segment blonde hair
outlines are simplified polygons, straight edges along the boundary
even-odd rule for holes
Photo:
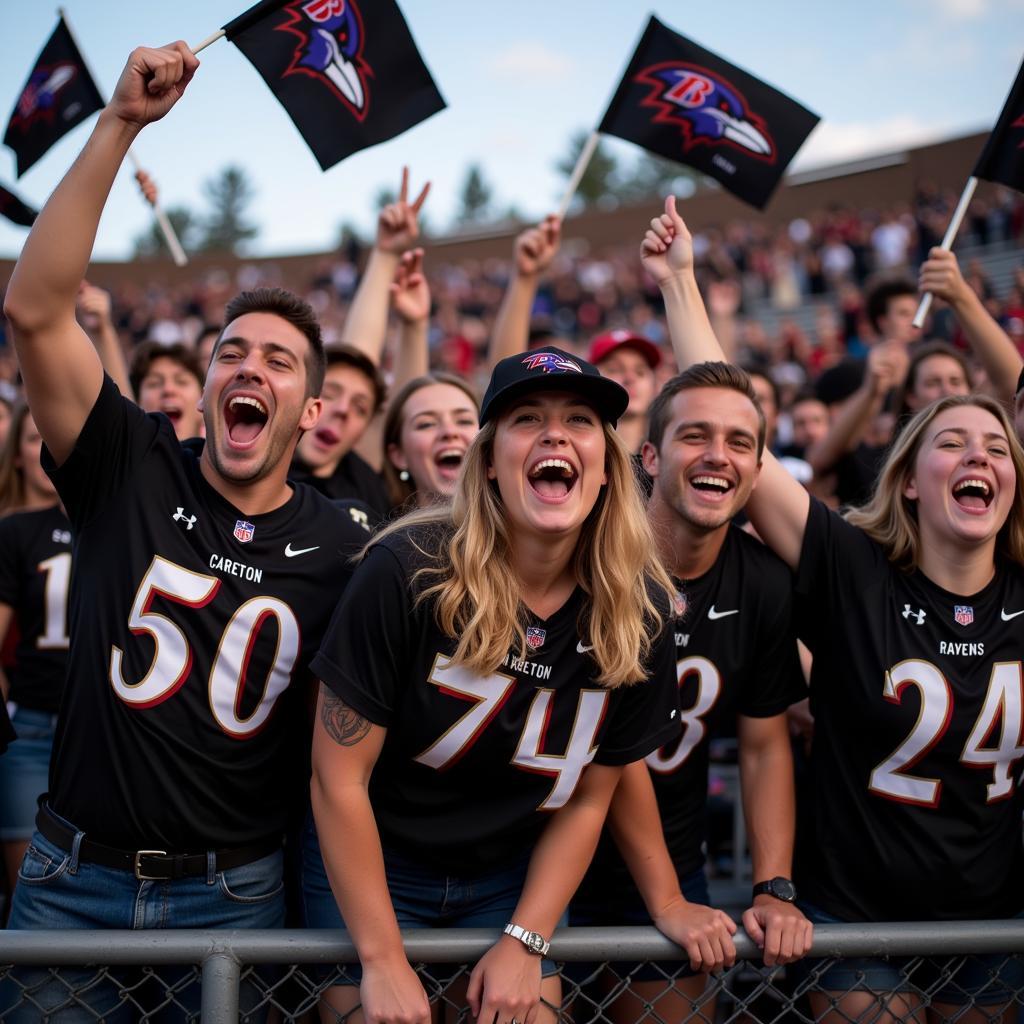
[[[423,552],[435,563],[419,570],[412,579],[438,577],[418,594],[417,602],[436,597],[436,622],[444,634],[458,641],[452,661],[483,676],[497,671],[510,649],[518,648],[520,657],[528,657],[520,583],[511,565],[511,532],[497,486],[487,478],[497,425],[492,420],[483,427],[467,451],[451,507],[420,510],[409,514],[380,533],[373,543],[397,531],[428,524],[446,528],[428,532],[433,550]],[[666,611],[676,592],[658,559],[628,451],[612,427],[605,423],[607,482],[583,525],[572,564],[577,582],[590,599],[578,625],[581,637],[588,639],[598,668],[598,681],[609,689],[646,679],[644,664],[664,620],[654,599],[663,592]]]
[[[1010,454],[1016,473],[1016,489],[1008,516],[997,536],[997,553],[1020,564],[1024,561],[1024,452],[1005,411],[998,402],[983,394],[947,396],[932,403],[911,418],[893,446],[879,475],[874,494],[864,506],[847,511],[845,518],[852,524],[863,530],[884,549],[889,560],[900,569],[910,571],[919,563],[921,542],[916,503],[904,495],[905,486],[911,477],[928,428],[937,416],[952,408],[975,406],[994,415],[1006,433]]]

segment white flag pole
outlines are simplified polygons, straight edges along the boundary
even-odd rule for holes
[[[581,180],[593,156],[600,139],[600,133],[595,130],[590,133],[578,157],[557,212],[559,221],[563,220],[566,214]]]
[[[193,54],[197,54],[212,44],[225,36],[225,30],[222,28],[205,39],[192,49]]]
[[[950,250],[963,220],[978,183],[978,178],[972,175],[968,179],[940,246],[944,250]],[[913,321],[913,325],[918,328],[922,327],[931,305],[933,298],[932,292],[926,292],[922,297]]]
[[[168,218],[158,203],[152,203],[154,215],[175,264],[180,267],[188,264],[187,257]],[[96,78],[85,59],[84,52],[78,42],[64,8],[59,6],[58,13],[63,20],[94,82]],[[140,170],[140,164],[133,151],[129,149],[128,156],[136,170]]]

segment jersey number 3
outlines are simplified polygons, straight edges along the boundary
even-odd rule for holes
[[[288,685],[299,650],[299,627],[291,608],[277,598],[255,597],[243,603],[230,619],[220,639],[208,681],[208,699],[214,719],[224,732],[236,738],[246,738],[260,729],[268,719],[277,698]],[[154,659],[142,680],[132,683],[123,676],[123,649],[112,646],[109,671],[112,687],[123,702],[137,708],[152,707],[172,697],[184,683],[192,668],[193,652],[184,632],[169,618],[150,609],[156,595],[189,608],[198,609],[210,604],[221,585],[218,578],[196,573],[156,555],[141,582],[130,612],[129,624],[132,634],[151,636],[155,646]],[[278,635],[277,650],[257,707],[244,718],[240,717],[242,695],[253,647],[262,628],[269,618],[276,619]]]
[[[871,772],[869,788],[880,795],[900,802],[929,807],[938,806],[942,780],[911,774],[909,770],[927,755],[944,735],[954,712],[952,691],[946,678],[936,666],[923,660],[907,660],[886,672],[883,695],[890,703],[900,704],[906,687],[916,687],[920,695],[920,711],[914,727],[900,746]],[[980,713],[965,743],[959,759],[962,764],[992,771],[992,780],[987,786],[987,803],[1011,796],[1014,788],[1014,765],[1024,754],[1021,744],[1022,712],[1022,667],[1020,661],[993,664],[988,688]]]

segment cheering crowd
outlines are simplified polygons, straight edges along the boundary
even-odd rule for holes
[[[772,964],[806,973],[815,922],[1004,919],[1024,911],[1018,772],[1024,699],[1020,646],[1024,591],[1024,360],[985,296],[948,251],[928,250],[918,278],[836,279],[865,298],[828,345],[773,347],[734,325],[747,280],[740,246],[728,253],[735,276],[714,267],[729,245],[693,239],[672,197],[655,220],[636,226],[632,263],[603,286],[560,257],[561,224],[553,216],[520,235],[482,345],[463,360],[430,341],[447,308],[428,285],[418,220],[430,188],[410,189],[407,172],[327,343],[314,305],[284,290],[259,286],[193,312],[211,331],[149,330],[125,362],[110,297],[83,282],[99,216],[131,141],[182,98],[198,62],[185,45],[134,51],[85,148],[39,216],[8,285],[4,307],[26,401],[13,402],[0,467],[0,628],[7,636],[5,685],[16,738],[0,761],[0,831],[12,894],[10,929],[215,928],[346,927],[360,955],[351,983],[326,987],[320,1014],[402,1024],[428,1022],[432,1006],[401,945],[401,927],[483,927],[502,934],[456,991],[484,1024],[553,1020],[563,996],[549,941],[557,926],[653,924],[682,947],[685,966],[674,982],[642,964],[607,1012],[628,1024],[654,999],[663,1019],[683,1019],[711,973],[734,962],[737,922],[710,905],[704,861],[710,737],[735,733],[755,886],[740,923]],[[910,1018],[922,1010],[896,960],[835,961],[810,997],[818,1019]],[[952,979],[937,961],[929,1012],[1000,1017],[1024,982],[1019,962],[979,956]],[[0,983],[0,1014],[17,1021],[19,992],[71,1020],[66,987],[49,972],[20,967]],[[921,289],[942,300],[947,341],[911,326]],[[82,995],[89,1012],[115,1020],[120,994],[110,978]],[[797,806],[792,733],[810,742],[805,789]],[[608,300],[589,338],[572,290]],[[644,299],[614,328],[626,278]],[[998,223],[1007,238],[1020,228],[1010,203]],[[999,316],[1024,305],[1016,291]]]

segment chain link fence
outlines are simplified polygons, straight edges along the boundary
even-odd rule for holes
[[[765,968],[751,940],[737,935],[738,963],[709,979],[690,976],[675,946],[652,928],[573,928],[555,933],[551,954],[559,963],[562,999],[537,1021],[560,1019],[569,1024],[675,1024],[682,1021],[755,1024],[912,1021],[918,1024],[1024,1020],[1024,921],[816,926],[812,954],[797,966]],[[326,931],[182,931],[0,932],[0,1020],[70,1022],[288,1022],[343,1021],[357,1000],[354,947],[342,933]],[[471,967],[496,939],[495,933],[473,929],[407,931],[406,949],[435,1008],[436,1024],[469,1022],[464,993]]]

